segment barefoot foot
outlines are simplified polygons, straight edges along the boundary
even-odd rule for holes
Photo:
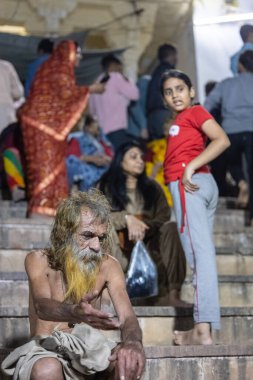
[[[238,185],[239,189],[239,195],[238,193],[237,203],[239,207],[246,208],[248,204],[249,198],[249,187],[246,181],[245,180],[241,180]]]
[[[174,343],[177,345],[211,345],[213,342],[210,329],[210,324],[208,323],[197,323],[199,324],[195,324],[194,328],[192,330],[186,331],[174,331]]]

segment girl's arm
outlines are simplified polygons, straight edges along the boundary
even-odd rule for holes
[[[226,134],[222,128],[213,119],[209,119],[202,124],[201,128],[204,134],[210,139],[210,143],[201,154],[192,160],[187,166],[184,172],[183,178],[182,180],[185,190],[189,192],[193,192],[197,190],[198,186],[192,183],[191,178],[195,171],[201,167],[207,164],[213,160],[217,157],[230,146],[230,142]]]

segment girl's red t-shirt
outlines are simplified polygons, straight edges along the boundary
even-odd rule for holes
[[[198,104],[189,108],[178,114],[173,124],[170,128],[167,140],[167,146],[164,163],[164,170],[165,184],[182,178],[186,165],[201,153],[202,153],[205,148],[207,138],[205,134],[202,132],[201,127],[206,120],[213,119],[212,115],[204,108]],[[204,166],[197,171],[199,172],[209,172],[208,166]]]

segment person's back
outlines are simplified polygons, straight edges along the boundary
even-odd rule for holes
[[[227,134],[242,132],[253,132],[253,125],[252,120],[253,116],[253,72],[246,70],[242,70],[236,77],[228,78],[218,83],[205,100],[205,106],[209,111],[216,106],[221,105],[222,121],[222,126]],[[253,52],[249,51],[249,55],[253,56]]]
[[[140,96],[138,100],[131,102],[128,108],[128,132],[131,136],[135,136],[135,138],[140,138],[147,139],[148,137],[147,125],[146,110],[147,93],[149,82],[151,78],[149,75],[144,75],[139,78],[137,82],[137,86],[139,90]]]
[[[148,128],[151,139],[158,139],[163,137],[163,124],[171,118],[171,111],[165,107],[160,91],[160,82],[162,73],[168,70],[175,68],[177,61],[177,52],[176,48],[172,45],[168,44],[164,44],[159,47],[158,52],[159,65],[155,69],[152,74],[147,93],[147,103],[146,108],[148,120]]]
[[[225,156],[225,162],[234,180],[238,187],[238,193],[237,202],[240,207],[247,207],[249,201],[250,217],[252,227],[253,225],[253,183],[251,171],[252,171],[253,159],[253,50],[247,50],[240,55],[238,65],[239,73],[236,77],[227,79],[218,84],[206,99],[205,105],[209,110],[217,106],[221,105],[222,119],[222,126],[230,138],[231,146]],[[242,162],[242,156],[246,161],[247,177],[245,174]]]

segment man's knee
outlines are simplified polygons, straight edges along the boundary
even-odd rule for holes
[[[33,367],[31,376],[31,380],[63,380],[64,378],[62,368],[60,361],[54,358],[42,358],[38,360],[37,360]]]

